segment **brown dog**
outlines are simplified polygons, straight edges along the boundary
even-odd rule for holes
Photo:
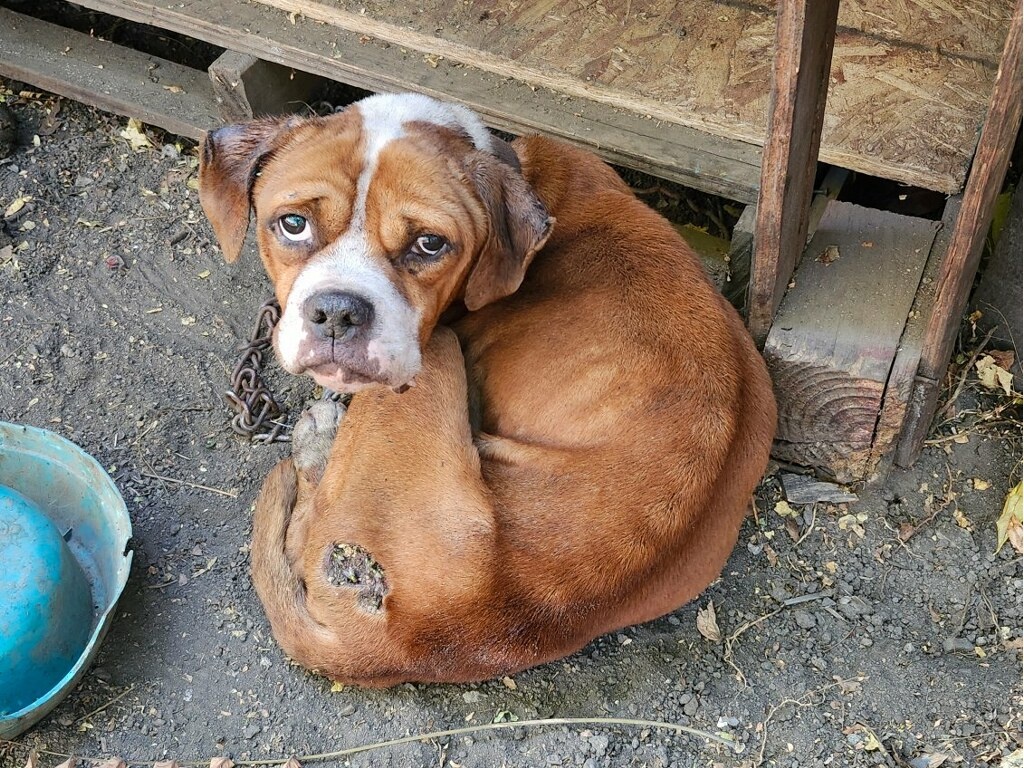
[[[737,314],[707,281],[695,256],[665,220],[638,201],[611,169],[587,152],[538,136],[507,144],[491,137],[472,112],[419,96],[374,96],[328,118],[270,119],[218,130],[206,138],[201,173],[201,200],[229,262],[238,256],[253,211],[259,248],[283,310],[274,344],[282,366],[340,392],[356,392],[347,411],[327,400],[310,410],[296,428],[293,459],[282,461],[267,479],[257,504],[252,551],[253,578],[278,641],[293,659],[338,680],[379,687],[406,681],[472,681],[506,674],[567,655],[602,633],[657,617],[683,605],[718,577],[768,458],[777,413],[766,369]]]

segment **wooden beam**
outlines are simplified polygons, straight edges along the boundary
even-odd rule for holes
[[[459,102],[477,111],[490,126],[514,133],[538,131],[558,136],[595,152],[609,161],[745,203],[756,199],[761,151],[755,144],[713,136],[697,128],[664,122],[529,85],[444,60],[426,60],[422,54],[298,16],[290,19],[281,11],[249,3],[213,0],[83,0],[77,4],[95,10],[190,36],[225,48],[372,91],[414,91]]]
[[[884,394],[937,228],[936,222],[834,201],[828,203],[817,230],[796,273],[795,285],[786,295],[763,350],[775,386],[779,420],[773,454],[779,459],[813,468],[844,483],[865,478],[871,469],[872,451],[882,411]]]
[[[250,55],[230,51],[226,51],[211,64],[208,71],[223,119],[227,122],[241,122],[255,117],[301,111],[323,80],[304,72],[262,60]]]
[[[114,113],[136,118],[174,133],[198,139],[208,129],[220,123],[212,86],[203,72],[89,36],[0,7],[0,74]]]
[[[901,441],[897,462],[904,465],[912,463],[920,452],[936,407],[939,388],[950,360],[961,320],[978,267],[996,199],[1001,189],[1022,117],[1022,3],[1018,0],[1005,44],[1000,66],[970,174],[950,237],[949,245],[940,267],[935,299],[925,332],[920,365],[915,386],[912,417],[906,425],[906,438]]]
[[[779,0],[767,142],[763,155],[748,316],[750,330],[758,344],[763,344],[805,244],[826,100],[839,5],[839,0]]]

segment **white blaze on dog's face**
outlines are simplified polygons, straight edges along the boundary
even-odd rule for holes
[[[201,200],[229,262],[237,257],[253,210],[260,252],[283,312],[275,333],[275,349],[284,368],[293,373],[309,373],[321,386],[350,393],[378,383],[400,389],[411,382],[420,368],[420,350],[446,308],[460,298],[471,311],[516,291],[530,261],[546,240],[553,221],[518,171],[518,162],[508,146],[490,136],[479,119],[468,110],[417,95],[372,96],[330,117],[269,119],[219,130],[207,136],[201,166]]]

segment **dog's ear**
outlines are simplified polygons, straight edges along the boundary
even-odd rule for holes
[[[489,216],[489,230],[487,238],[469,275],[464,293],[464,304],[472,311],[512,294],[518,289],[534,256],[549,238],[555,219],[549,216],[546,208],[516,167],[500,160],[490,153],[478,152],[471,157],[468,172]]]
[[[200,158],[199,187],[200,202],[212,226],[225,258],[230,263],[238,258],[249,226],[251,189],[261,161],[279,136],[302,119],[294,117],[265,118],[242,124],[226,126],[206,134]]]

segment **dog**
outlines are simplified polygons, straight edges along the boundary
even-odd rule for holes
[[[507,142],[491,135],[474,112],[420,95],[373,95],[327,117],[276,117],[218,129],[204,139],[200,173],[200,200],[228,262],[239,257],[251,218],[264,264],[282,309],[273,344],[282,367],[336,392],[353,393],[349,406],[324,399],[302,416],[293,433],[293,454],[270,473],[256,503],[251,550],[253,580],[277,641],[292,659],[337,681],[376,688],[407,682],[470,682],[506,675],[571,654],[599,635],[660,617],[692,600],[721,573],[767,461],[777,416],[769,375],[738,314],[707,280],[696,256],[665,220],[637,199],[612,169],[590,153],[540,135]]]

